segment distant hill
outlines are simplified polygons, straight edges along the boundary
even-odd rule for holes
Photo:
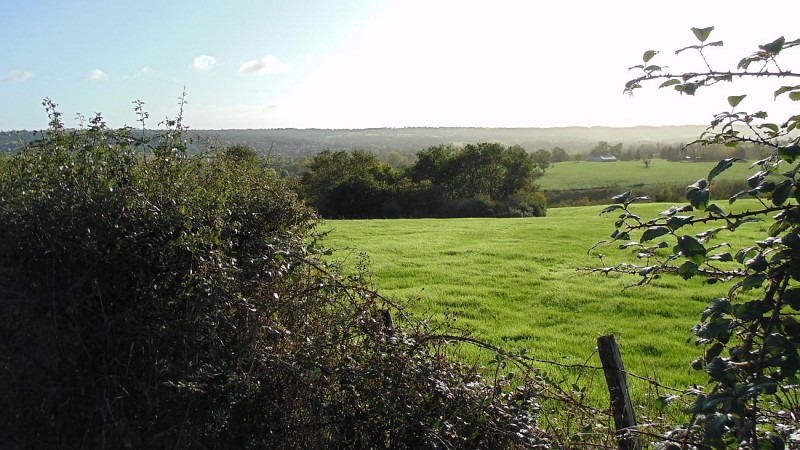
[[[276,155],[295,156],[315,154],[326,149],[335,150],[363,149],[380,154],[393,151],[403,154],[412,154],[429,146],[443,144],[459,144],[485,142],[497,142],[507,145],[519,145],[531,151],[559,146],[569,153],[581,153],[589,151],[601,140],[613,144],[621,142],[626,146],[685,143],[697,138],[706,127],[701,125],[685,125],[681,126],[643,126],[619,128],[609,127],[510,128],[481,128],[437,127],[354,129],[262,129],[224,130],[189,130],[187,134],[194,150],[201,150],[205,141],[220,144],[245,144],[263,152],[269,151]],[[38,134],[28,131],[23,132],[8,131],[0,133],[0,152],[16,150],[20,142],[31,140]]]

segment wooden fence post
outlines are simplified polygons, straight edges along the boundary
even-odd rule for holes
[[[623,450],[641,450],[641,445],[636,436],[630,433],[628,429],[633,429],[637,426],[633,407],[627,385],[626,376],[621,356],[613,334],[598,337],[598,350],[610,394],[612,410],[618,442],[618,449]]]

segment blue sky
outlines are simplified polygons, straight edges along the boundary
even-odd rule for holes
[[[40,101],[47,96],[57,103],[70,126],[78,113],[88,117],[100,111],[111,126],[135,125],[132,101],[142,100],[150,114],[150,126],[176,114],[178,98],[186,88],[185,122],[192,128],[350,128],[428,126],[616,126],[706,123],[712,114],[725,108],[725,96],[751,92],[744,107],[784,111],[793,105],[772,102],[769,88],[725,86],[696,98],[682,98],[668,91],[646,90],[632,98],[620,94],[629,74],[626,68],[639,62],[644,49],[664,50],[661,62],[679,70],[692,59],[676,60],[669,50],[693,43],[689,27],[716,26],[712,37],[725,40],[725,48],[712,58],[723,63],[735,61],[782,34],[793,40],[800,5],[790,1],[696,1],[675,0],[670,2],[561,0],[557,2],[514,0],[291,0],[163,1],[27,0],[4,2],[0,16],[0,130],[43,128],[48,122]],[[784,68],[800,69],[796,55]]]

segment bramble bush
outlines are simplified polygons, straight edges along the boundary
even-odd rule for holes
[[[620,272],[639,276],[641,286],[667,273],[685,278],[702,277],[708,284],[728,282],[732,285],[726,297],[712,299],[693,331],[696,343],[703,351],[692,367],[707,373],[709,386],[688,389],[693,401],[688,410],[690,420],[665,434],[658,448],[769,449],[800,448],[800,397],[798,372],[800,368],[800,323],[797,319],[800,303],[800,185],[798,178],[800,147],[800,114],[774,121],[766,111],[746,111],[740,108],[747,95],[728,96],[730,110],[715,115],[710,125],[696,143],[707,145],[721,144],[731,147],[754,144],[767,150],[767,156],[750,165],[754,172],[747,180],[744,189],[729,196],[730,205],[742,198],[756,199],[755,207],[736,212],[712,202],[718,175],[733,165],[737,157],[722,158],[705,177],[685,189],[686,204],[673,205],[654,218],[640,218],[636,213],[635,203],[650,199],[627,192],[614,197],[615,204],[602,211],[619,215],[610,241],[600,242],[636,252],[636,262],[595,269],[604,272]],[[742,58],[734,69],[714,69],[709,54],[724,42],[708,40],[714,27],[691,29],[697,42],[674,53],[695,52],[701,65],[697,72],[671,73],[667,66],[653,63],[659,52],[650,49],[643,54],[643,63],[630,68],[642,73],[626,84],[625,91],[632,93],[647,83],[660,82],[659,88],[672,87],[679,93],[693,95],[712,85],[750,79],[782,82],[773,92],[776,99],[800,100],[800,86],[786,81],[800,78],[800,74],[786,69],[782,58],[800,46],[800,40],[789,41],[782,37],[758,47],[756,51]],[[738,249],[724,240],[742,226],[755,221],[764,222],[764,238]],[[665,403],[679,396],[663,397]]]

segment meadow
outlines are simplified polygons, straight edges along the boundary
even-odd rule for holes
[[[709,170],[715,164],[707,162],[676,162],[653,158],[649,167],[645,167],[642,161],[620,161],[609,163],[578,161],[567,161],[556,163],[550,168],[536,182],[545,190],[583,189],[613,187],[617,186],[632,188],[648,185],[688,185],[707,176]],[[738,162],[720,176],[718,180],[744,180],[753,172],[748,169],[749,162]]]
[[[616,335],[627,370],[636,374],[657,378],[661,384],[678,387],[707,382],[706,377],[689,366],[702,352],[691,340],[691,330],[712,297],[724,296],[730,285],[704,286],[697,280],[685,281],[677,277],[665,277],[646,287],[624,288],[638,281],[635,277],[586,271],[580,268],[601,266],[596,252],[608,253],[606,264],[625,256],[630,262],[635,256],[605,248],[588,253],[591,245],[606,238],[613,229],[614,216],[599,216],[600,206],[550,209],[544,218],[478,219],[352,220],[343,221],[327,220],[320,229],[331,230],[324,243],[335,250],[334,258],[354,266],[362,253],[367,254],[375,286],[385,296],[403,302],[418,316],[429,317],[434,324],[446,317],[456,317],[456,325],[491,343],[511,349],[525,349],[535,358],[562,363],[600,365],[595,353],[596,337],[609,333]],[[637,209],[643,217],[650,217],[668,208],[669,204],[642,204]],[[633,395],[640,397],[651,388],[647,384],[632,381]],[[755,224],[737,239],[753,240],[763,225]],[[602,380],[602,372],[593,375]]]

